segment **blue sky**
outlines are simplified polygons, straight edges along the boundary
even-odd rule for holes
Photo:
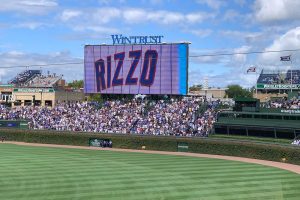
[[[299,49],[300,45],[300,1],[292,0],[176,0],[83,0],[0,0],[0,75],[3,83],[25,68],[4,68],[15,66],[28,66],[33,69],[32,65],[53,63],[82,62],[83,58],[83,44],[91,44],[112,43],[110,34],[137,35],[164,35],[164,42],[190,41],[190,55],[197,55],[223,53],[233,53],[255,51]],[[296,51],[292,53],[293,64],[279,62],[279,57],[288,53],[268,53],[262,54],[219,56],[202,56],[190,59],[189,66],[189,84],[203,84],[204,77],[208,79],[210,86],[223,87],[229,84],[240,84],[245,87],[251,87],[255,82],[255,75],[246,74],[246,70],[251,66],[256,66],[260,69],[273,70],[291,68],[297,68],[300,54]],[[64,65],[66,66],[42,67],[44,72],[49,71],[64,75],[67,80],[83,79],[83,65]]]

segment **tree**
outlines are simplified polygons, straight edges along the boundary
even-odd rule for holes
[[[68,84],[69,87],[79,89],[84,87],[84,83],[83,80],[74,80],[73,82],[69,83]]]
[[[248,90],[247,89],[243,89],[240,85],[228,85],[227,87],[228,89],[226,90],[226,94],[229,98],[244,97],[252,97],[252,93]]]
[[[198,84],[200,85],[194,85],[189,88],[190,91],[200,91],[202,89],[202,85]]]

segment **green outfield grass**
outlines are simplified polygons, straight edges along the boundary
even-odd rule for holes
[[[168,199],[172,200],[179,199],[202,199],[206,200],[217,199],[300,199],[300,175],[275,168],[252,164],[215,159],[135,153],[73,149],[53,148],[21,146],[9,144],[0,144],[0,199],[7,200],[15,199],[30,200],[63,199],[75,200],[80,199],[90,200],[109,199],[143,200]]]

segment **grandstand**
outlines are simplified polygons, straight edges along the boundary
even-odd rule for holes
[[[262,72],[259,77],[257,82],[263,84],[279,84],[280,82],[280,77],[279,73],[275,73],[265,74]]]
[[[1,104],[4,104],[10,107],[19,106],[33,105],[38,106],[47,106],[51,107],[55,105],[60,102],[76,102],[84,100],[84,95],[82,91],[75,91],[67,87],[66,88],[66,83],[63,79],[63,75],[57,75],[54,73],[52,74],[48,71],[47,75],[42,74],[42,70],[25,70],[8,82],[10,84],[2,85],[0,88],[0,93],[2,101],[0,101]]]
[[[39,75],[41,75],[41,70],[26,70],[22,72],[18,74],[18,75],[8,82],[8,84],[21,85],[22,85],[33,79],[35,77]]]
[[[292,84],[300,84],[300,70],[288,70],[287,72],[285,81],[287,82],[291,82],[292,80]]]
[[[295,97],[297,98],[300,91],[300,70],[275,71],[270,71],[262,70],[257,80],[257,98],[261,101],[263,102],[268,101],[273,98],[280,98],[285,97],[290,99]]]
[[[291,84],[291,80],[292,80],[292,84],[300,84],[300,70],[288,70],[283,72],[281,71],[268,71],[262,70],[262,71],[257,81],[258,84]]]
[[[58,81],[62,79],[62,76],[56,76],[56,74],[50,75],[45,76],[40,74],[29,81],[25,84],[25,86],[30,87],[38,87],[36,88],[45,87],[47,88],[52,87],[57,87],[59,86]]]

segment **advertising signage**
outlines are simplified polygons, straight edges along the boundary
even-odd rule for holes
[[[118,94],[166,94],[183,95],[187,94],[188,68],[188,43],[181,43],[179,44],[163,44],[141,45],[89,45],[85,46],[84,58],[85,80],[85,93]]]
[[[257,89],[294,89],[298,90],[296,89],[300,90],[300,84],[291,84],[293,85],[289,84],[257,84]]]
[[[162,43],[162,40],[163,36],[128,36],[124,36],[121,34],[119,35],[111,35],[113,43],[113,45],[118,44],[158,44]]]
[[[54,89],[46,89],[42,88],[44,89],[36,88],[16,88],[12,91],[16,92],[25,93],[36,93],[40,92],[45,93],[50,93],[55,92]]]

